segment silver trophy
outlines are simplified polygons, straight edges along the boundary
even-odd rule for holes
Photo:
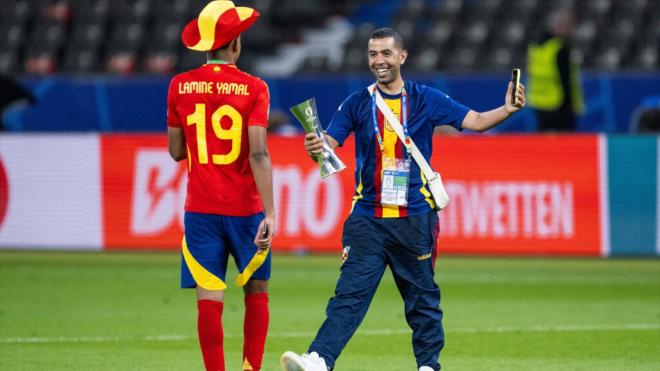
[[[323,150],[321,154],[314,156],[320,167],[321,178],[325,178],[346,168],[345,165],[334,152],[322,130],[320,122],[318,118],[317,110],[314,97],[290,108],[290,110],[296,118],[302,125],[306,133],[315,133],[323,142]]]

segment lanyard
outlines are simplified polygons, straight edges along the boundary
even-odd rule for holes
[[[405,140],[404,145],[409,158],[411,154],[411,142],[407,124],[407,93],[404,86],[401,93],[401,110],[402,124]],[[381,152],[385,151],[384,150],[384,145],[382,137],[380,132],[377,118],[376,91],[377,87],[375,85],[373,89],[372,100],[372,111],[373,117],[374,129],[376,136]]]

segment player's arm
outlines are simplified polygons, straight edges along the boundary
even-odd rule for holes
[[[275,230],[275,217],[274,202],[272,182],[272,167],[267,144],[267,131],[266,127],[253,125],[248,127],[249,147],[249,160],[254,177],[258,192],[264,208],[265,219],[260,225],[255,238],[255,244],[263,248],[270,246]],[[266,225],[268,226],[266,235],[262,235]]]
[[[186,145],[184,133],[182,128],[178,127],[168,127],[168,149],[171,156],[175,161],[179,161],[184,159],[187,157],[186,150]]]
[[[323,141],[314,133],[308,133],[305,137],[305,149],[312,159],[316,160],[315,155],[321,154],[323,149]],[[338,141],[328,134],[323,134],[327,139],[330,146],[333,150],[339,145]]]
[[[176,108],[177,88],[176,76],[170,83],[168,90],[167,101],[167,115],[168,137],[168,149],[171,156],[175,161],[181,161],[187,157],[187,151],[185,137],[183,129],[181,125],[182,121],[178,114]]]
[[[462,122],[462,128],[480,132],[485,131],[495,126],[507,118],[512,114],[522,109],[525,105],[525,87],[520,83],[516,92],[517,101],[515,105],[511,102],[512,84],[510,81],[505,98],[505,104],[495,109],[484,112],[477,112],[473,110],[470,110]]]

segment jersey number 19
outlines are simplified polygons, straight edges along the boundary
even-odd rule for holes
[[[215,136],[221,140],[231,140],[232,143],[230,152],[226,154],[211,154],[212,163],[218,165],[225,165],[234,162],[239,156],[241,148],[243,121],[241,114],[235,108],[226,104],[219,107],[211,116],[211,123]],[[207,140],[206,129],[206,104],[202,103],[195,104],[195,112],[187,116],[187,125],[196,125],[196,132],[198,159],[200,164],[208,164],[208,158]],[[224,129],[221,124],[221,120],[227,116],[231,121],[231,125],[228,129]]]

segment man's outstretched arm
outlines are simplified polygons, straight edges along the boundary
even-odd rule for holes
[[[480,132],[482,132],[494,127],[514,113],[525,107],[525,89],[523,85],[519,83],[516,95],[517,97],[515,106],[511,101],[511,92],[513,83],[509,82],[508,88],[505,98],[505,104],[495,109],[484,112],[478,112],[470,110],[462,122],[462,128]]]

